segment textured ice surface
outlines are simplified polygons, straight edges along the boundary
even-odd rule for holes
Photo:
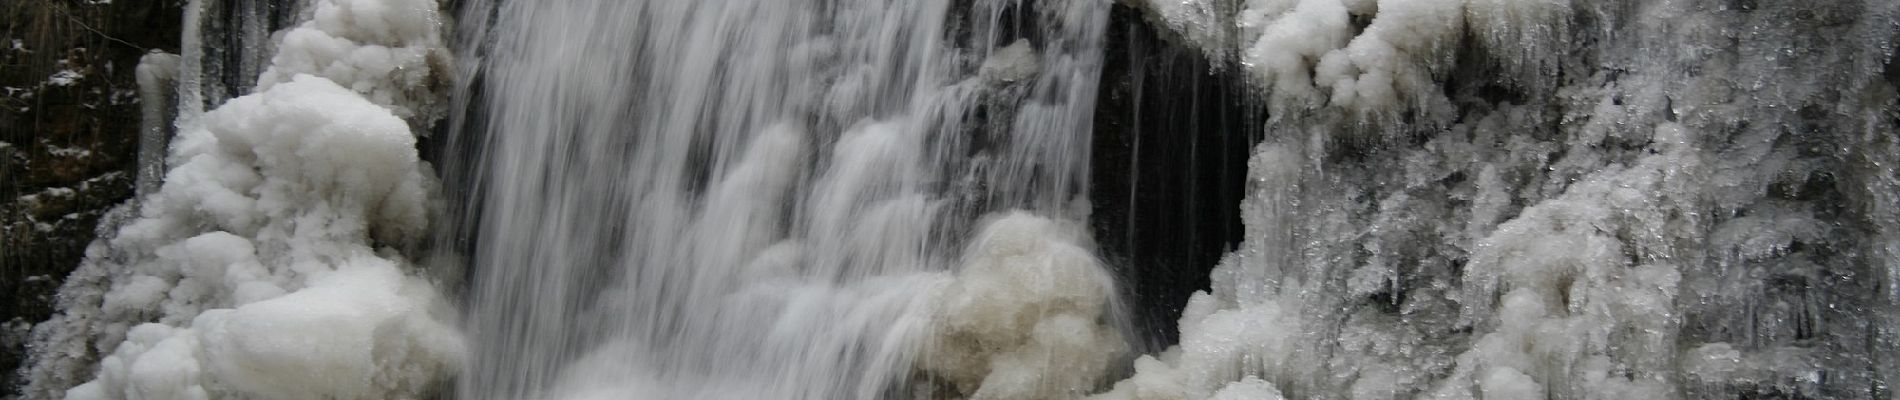
[[[166,151],[173,121],[166,117],[174,108],[176,82],[180,60],[178,56],[161,52],[152,52],[142,57],[136,71],[141,112],[141,120],[137,174],[135,178],[137,195],[148,195],[157,190],[164,179]]]
[[[56,359],[84,360],[88,346],[111,354],[100,361],[97,379],[72,391],[71,398],[179,398],[166,393],[243,393],[274,398],[372,398],[413,395],[459,361],[458,335],[439,321],[443,306],[425,280],[405,275],[406,262],[392,250],[371,247],[371,239],[393,244],[416,240],[428,214],[426,192],[431,184],[421,170],[407,124],[390,112],[327,80],[302,76],[254,95],[237,98],[205,116],[206,128],[184,134],[209,136],[196,153],[177,154],[188,161],[171,171],[159,192],[141,203],[141,217],[127,224],[93,252],[67,293],[65,312],[41,330],[41,345],[68,350],[41,353],[41,367],[54,367]]]
[[[60,292],[61,313],[35,329],[27,396],[35,398],[110,399],[183,399],[206,398],[353,399],[418,397],[461,364],[461,336],[446,323],[448,307],[399,250],[421,240],[433,209],[434,184],[417,155],[416,138],[405,118],[439,100],[427,92],[394,98],[387,92],[413,90],[417,78],[436,74],[420,61],[397,68],[372,48],[340,48],[323,43],[288,40],[280,46],[279,61],[257,93],[235,98],[198,118],[181,119],[163,185],[134,204],[136,215],[103,225],[112,231],[90,247],[86,259]],[[315,19],[288,33],[301,38],[340,23],[359,40],[440,53],[434,2],[359,2],[315,1]],[[325,54],[335,49],[367,58],[336,61],[312,70],[296,55]],[[180,79],[182,92],[197,92],[196,79]],[[403,68],[401,77],[377,77]],[[182,115],[195,105],[181,103]]]
[[[327,0],[315,2],[311,18],[297,27],[282,33],[276,54],[271,58],[269,67],[258,77],[257,88],[261,92],[274,85],[292,80],[297,74],[309,74],[327,79],[359,93],[373,102],[388,108],[398,116],[424,124],[443,118],[441,97],[448,83],[448,75],[440,72],[447,64],[448,50],[442,36],[442,18],[434,0]]]
[[[1264,382],[1291,398],[1887,398],[1900,372],[1886,355],[1895,350],[1895,228],[1896,109],[1893,57],[1900,6],[1883,0],[1795,4],[1761,2],[1375,1],[1245,1],[1231,18],[1214,14],[1212,22],[1233,24],[1238,35],[1222,43],[1193,43],[1199,48],[1231,48],[1254,77],[1269,118],[1267,138],[1253,157],[1244,214],[1247,240],[1214,271],[1211,291],[1194,297],[1180,322],[1182,342],[1166,352],[1137,360],[1135,374],[1102,396],[1110,398],[1209,398],[1237,382]],[[1150,17],[1173,21],[1195,2],[1155,2]],[[1203,23],[1190,15],[1170,28]]]
[[[1265,92],[1276,120],[1322,107],[1333,108],[1361,122],[1378,125],[1398,123],[1405,112],[1446,112],[1450,105],[1439,88],[1450,73],[1469,32],[1476,43],[1469,48],[1485,50],[1512,75],[1499,79],[1503,85],[1536,85],[1556,69],[1554,54],[1567,36],[1571,7],[1566,0],[1252,0],[1234,3],[1200,0],[1149,0],[1133,2],[1188,44],[1219,62],[1237,54],[1239,63]]]

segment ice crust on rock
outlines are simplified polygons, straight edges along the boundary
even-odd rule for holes
[[[1572,11],[1568,0],[1247,0],[1229,8],[1214,0],[1144,0],[1132,2],[1167,29],[1217,62],[1232,58],[1266,94],[1278,120],[1322,110],[1346,115],[1361,123],[1379,126],[1396,124],[1409,112],[1444,113],[1452,106],[1438,87],[1456,63],[1459,43],[1469,34],[1491,53],[1492,61],[1513,74],[1508,83],[1522,85],[1536,84],[1556,67],[1549,53],[1560,46]]]
[[[434,79],[433,58],[444,57],[434,1],[315,1],[310,21],[285,33],[276,61],[253,94],[235,98],[198,118],[181,122],[163,184],[156,191],[123,208],[126,218],[107,218],[104,234],[60,292],[60,314],[35,328],[26,395],[33,398],[104,399],[197,399],[220,398],[332,399],[418,398],[427,394],[462,363],[462,337],[447,321],[452,309],[402,253],[422,241],[431,216],[436,213],[435,182],[418,156],[411,121],[423,121],[441,99],[423,80]],[[191,92],[196,79],[184,79],[181,88]]]
[[[1255,150],[1242,207],[1246,240],[1213,271],[1210,291],[1196,294],[1182,314],[1179,345],[1135,361],[1134,374],[1097,397],[1119,399],[1205,399],[1242,382],[1262,382],[1287,397],[1344,399],[1889,397],[1900,366],[1882,355],[1895,351],[1900,263],[1894,262],[1896,164],[1896,48],[1900,3],[1865,0],[1822,4],[1607,1],[1298,1],[1247,1],[1231,16],[1212,16],[1238,33],[1221,45],[1241,55],[1234,65],[1253,75],[1267,117],[1267,141]],[[1156,8],[1194,6],[1155,0],[1150,18],[1177,18]]]
[[[1701,160],[1681,125],[1665,124],[1657,128],[1650,154],[1630,168],[1611,168],[1585,178],[1561,196],[1529,207],[1478,242],[1465,271],[1464,315],[1473,326],[1489,327],[1459,359],[1452,375],[1433,395],[1442,398],[1529,398],[1580,393],[1617,394],[1637,398],[1665,398],[1670,396],[1669,358],[1658,356],[1671,352],[1674,307],[1681,275],[1675,246],[1694,238],[1678,237],[1698,222],[1689,210],[1696,205],[1682,188],[1700,175]],[[1572,379],[1545,383],[1531,376],[1560,376]],[[1625,261],[1632,254],[1648,262],[1635,266]]]
[[[411,275],[404,258],[371,242],[402,243],[419,239],[428,211],[429,178],[423,174],[407,124],[384,109],[325,79],[302,76],[254,95],[237,98],[205,115],[206,129],[185,134],[207,136],[200,147],[178,147],[188,161],[173,170],[157,194],[144,200],[141,218],[126,225],[82,267],[103,277],[111,288],[101,293],[67,293],[67,300],[100,299],[95,307],[75,303],[42,334],[47,341],[91,341],[109,356],[99,363],[99,378],[72,390],[67,398],[188,398],[165,393],[245,394],[273,398],[377,398],[413,396],[459,361],[458,334],[441,321],[446,309],[427,281]],[[187,371],[154,375],[159,370]],[[128,342],[113,343],[122,334]]]
[[[1228,50],[1233,39],[1227,29],[1232,25],[1228,21],[1229,15],[1216,2],[1195,0],[1145,0],[1126,2],[1133,6],[1143,9],[1151,21],[1186,41],[1189,46],[1206,54],[1210,59],[1223,60],[1232,53]]]

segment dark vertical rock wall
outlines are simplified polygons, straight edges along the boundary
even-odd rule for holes
[[[0,294],[0,370],[14,371],[21,361],[27,327],[50,316],[54,294],[62,279],[77,265],[86,246],[92,241],[100,216],[132,195],[140,118],[135,70],[141,56],[153,49],[177,52],[182,2],[173,0],[17,0],[0,2]],[[11,393],[19,385],[13,373],[0,374],[0,387]]]
[[[1254,144],[1260,140],[1261,118],[1235,66],[1212,65],[1202,53],[1169,40],[1144,21],[1139,11],[1117,4],[1112,13],[1095,119],[1089,194],[1094,207],[1091,226],[1107,260],[1119,273],[1133,321],[1150,347],[1176,342],[1175,323],[1191,292],[1207,289],[1210,269],[1243,238],[1238,206],[1247,172],[1246,163]]]

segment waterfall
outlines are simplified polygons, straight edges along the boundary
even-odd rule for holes
[[[1077,231],[1086,214],[1087,147],[1108,4],[1096,1],[861,1],[775,0],[641,1],[477,1],[465,6],[462,56],[480,60],[462,122],[467,139],[448,152],[472,158],[450,169],[480,171],[468,181],[472,214],[467,328],[474,355],[457,391],[466,398],[607,398],[633,394],[667,398],[881,398],[913,386],[911,365],[926,353],[954,351],[929,345],[937,298],[982,290],[949,283],[961,265],[984,257],[963,252],[987,220],[996,246],[1034,248],[1065,230]],[[1052,247],[1056,257],[1090,246],[1083,233]],[[989,363],[979,362],[963,381],[982,379]]]
[[[1134,361],[1135,373],[1102,397],[1110,399],[1228,398],[1439,399],[1893,398],[1895,391],[1893,258],[1895,124],[1900,121],[1894,66],[1900,4],[1881,0],[1810,3],[1751,1],[1377,0],[1211,1],[1135,1],[1175,37],[1246,74],[1265,116],[1265,140],[1254,149],[1241,210],[1246,239],[1213,270],[1209,287],[1184,303],[1178,345]]]
[[[116,208],[58,295],[59,315],[33,326],[25,396],[78,399],[312,398],[605,399],[1504,399],[1895,398],[1900,372],[1900,7],[1894,0],[1247,0],[188,0],[178,56],[153,52],[139,64],[138,200]]]

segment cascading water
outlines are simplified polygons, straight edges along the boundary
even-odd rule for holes
[[[139,200],[113,216],[59,295],[60,314],[34,326],[26,397],[86,399],[322,398],[621,398],[1324,399],[1893,398],[1900,375],[1900,139],[1900,3],[1872,0],[1818,2],[1483,0],[1011,0],[465,0],[451,60],[436,0],[311,0],[294,7],[204,0],[189,2],[180,56],[149,55],[139,73],[147,118]],[[1198,211],[1239,197],[1245,239],[1206,274],[1183,265],[1128,265],[1149,326],[1178,316],[1179,344],[1124,362],[1129,338],[1085,220],[1115,217],[1123,235],[1102,241],[1132,260],[1198,260],[1231,236],[1231,214]],[[1111,7],[1167,50],[1146,70],[1144,44],[1104,58]],[[1229,146],[1255,139],[1244,182],[1204,183],[1239,176]],[[1212,168],[1181,174],[1136,172],[1156,164]],[[1155,205],[1155,187],[1186,192],[1179,204]],[[442,146],[416,143],[429,127],[445,127]],[[443,150],[436,172],[416,149]],[[1205,101],[1223,104],[1213,113],[1181,112]],[[1181,144],[1142,146],[1180,131]]]
[[[474,355],[458,392],[465,398],[608,398],[635,394],[659,398],[880,398],[902,388],[931,334],[932,310],[959,264],[984,257],[961,252],[982,220],[1000,220],[977,252],[1038,251],[1022,256],[1088,261],[1086,236],[1074,234],[1051,248],[1039,242],[1059,239],[1085,218],[1086,150],[1107,4],[1095,1],[825,1],[746,0],[674,1],[522,1],[467,5],[464,56],[480,58],[478,97],[462,123],[483,139],[451,153],[479,154],[472,164],[450,170],[475,170],[472,263],[467,327]],[[1040,217],[1000,214],[1021,209]]]

